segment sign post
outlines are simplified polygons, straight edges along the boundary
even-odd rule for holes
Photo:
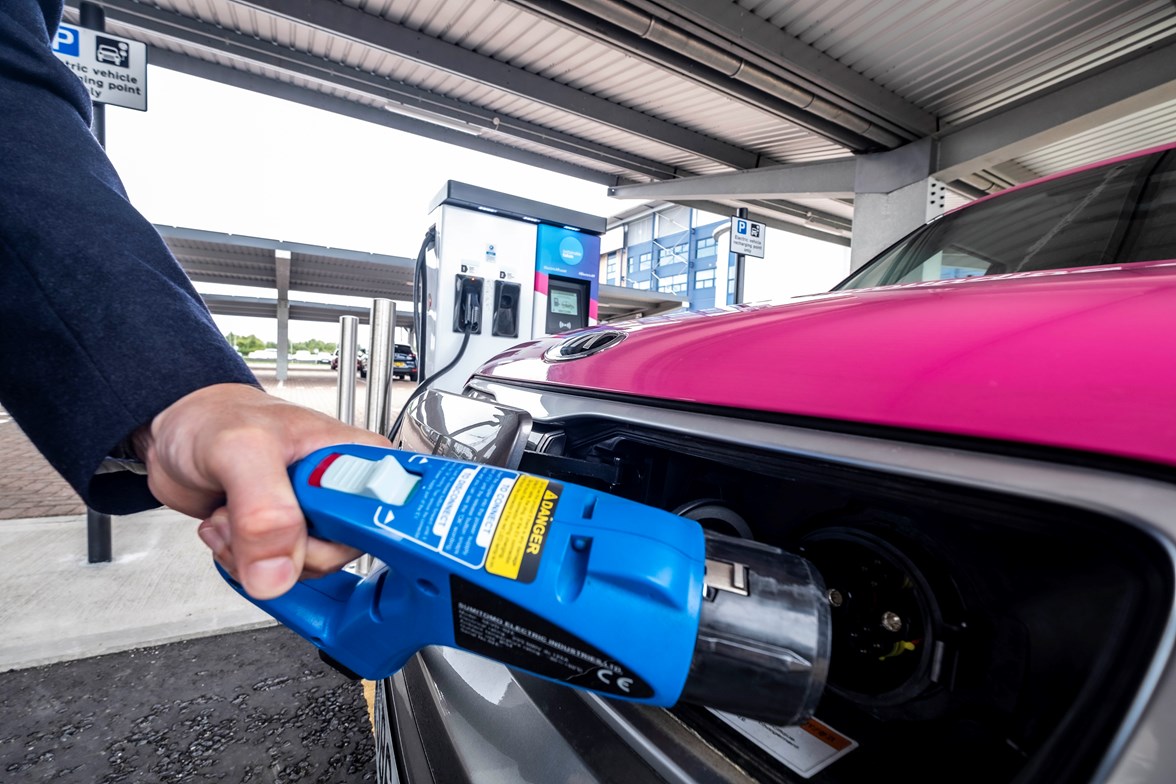
[[[89,91],[93,104],[91,130],[99,144],[105,149],[105,103],[146,111],[146,84],[147,56],[145,44],[124,39],[105,33],[105,13],[102,7],[92,2],[82,1],[79,6],[81,27],[59,24],[53,43],[54,54],[74,72]],[[111,516],[87,507],[87,546],[89,563],[103,563],[112,561]]]

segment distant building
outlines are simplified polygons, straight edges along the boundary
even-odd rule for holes
[[[685,296],[692,311],[736,302],[736,257],[728,252],[730,217],[659,201],[633,208],[610,219],[611,227],[602,238],[600,280],[608,284]],[[831,234],[826,239],[769,228],[765,260],[749,258],[744,301],[759,301],[826,291],[849,273],[848,239]]]
[[[691,309],[702,309],[735,302],[735,267],[730,258],[719,259],[720,249],[725,256],[727,244],[715,237],[715,229],[728,226],[729,218],[677,205],[665,205],[655,208],[647,206],[618,216],[621,223],[605,234],[602,240],[601,281],[609,284],[686,296]]]

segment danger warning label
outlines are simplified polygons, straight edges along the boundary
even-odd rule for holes
[[[536,575],[551,523],[563,489],[559,483],[530,476],[519,476],[502,510],[486,559],[486,570],[493,574],[523,582],[532,582]]]

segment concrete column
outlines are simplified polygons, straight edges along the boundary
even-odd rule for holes
[[[715,228],[712,235],[717,240],[716,257],[715,306],[722,307],[727,305],[728,294],[733,293],[728,290],[728,278],[730,266],[730,225],[728,221]]]
[[[857,156],[853,228],[851,251],[851,270],[856,270],[897,240],[943,212],[945,207],[946,189],[943,183],[931,177],[935,153],[934,143],[929,139],[913,143],[897,150],[871,155]]]
[[[276,378],[279,383],[283,383],[288,378],[288,365],[289,343],[288,331],[289,319],[289,292],[291,252],[283,250],[275,250],[275,276],[277,287],[277,355]]]

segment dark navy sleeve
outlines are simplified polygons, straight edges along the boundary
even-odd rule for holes
[[[203,303],[153,226],[131,206],[116,173],[89,130],[91,102],[76,76],[51,53],[50,40],[60,18],[62,0],[4,0],[0,10],[0,238],[0,401],[47,459],[93,508],[120,515],[157,505],[141,477],[128,473],[94,475],[97,467],[116,445],[174,401],[197,389],[223,382],[257,384],[252,374],[220,334]]]

